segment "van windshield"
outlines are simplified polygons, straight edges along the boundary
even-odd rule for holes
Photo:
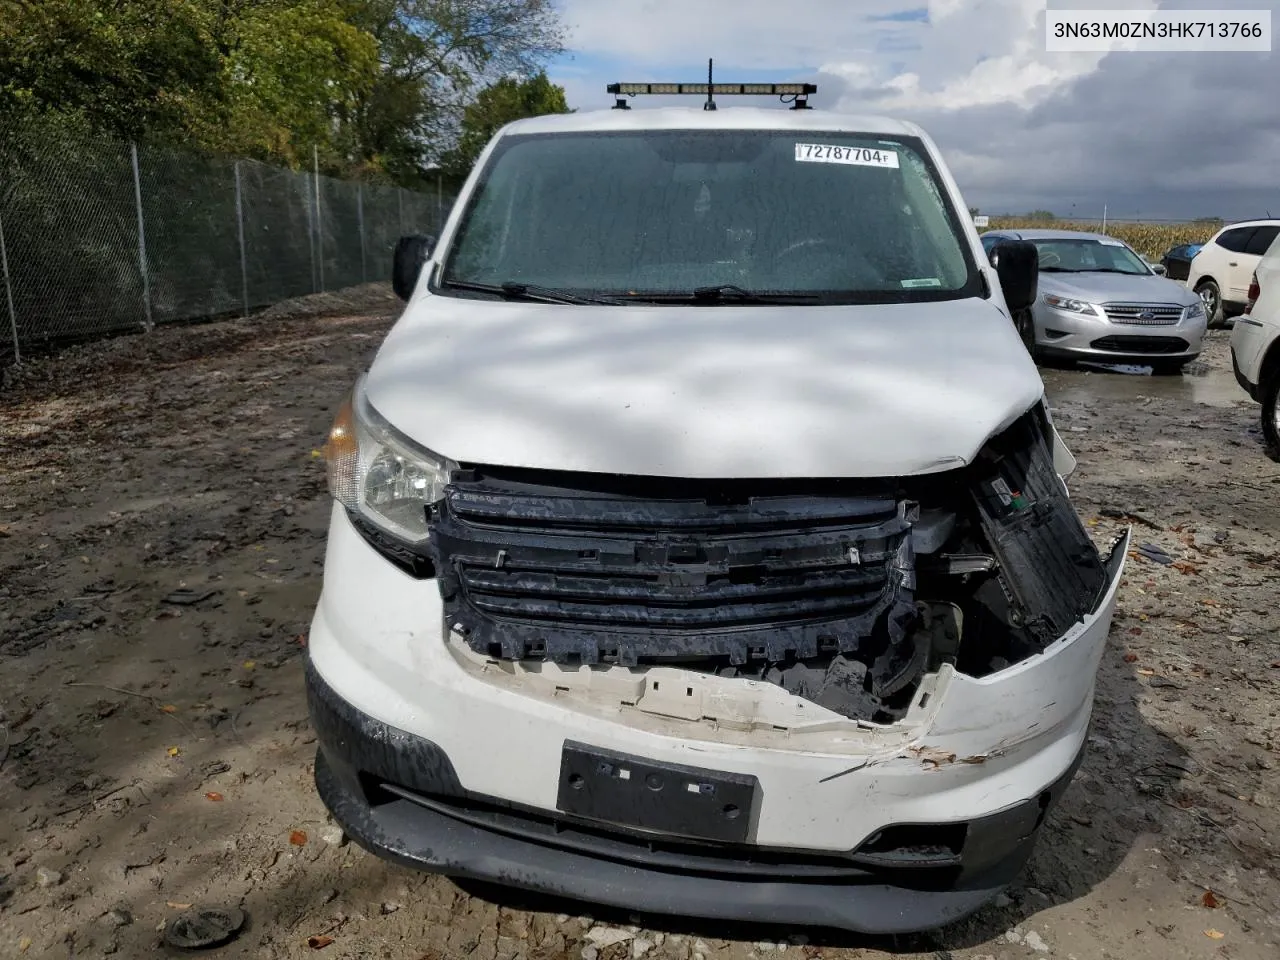
[[[571,295],[631,299],[678,299],[700,290],[726,289],[762,297],[794,295],[800,303],[887,303],[954,299],[979,295],[982,281],[955,213],[925,148],[917,138],[802,131],[649,131],[511,135],[500,140],[471,196],[445,262],[439,294],[514,285]]]

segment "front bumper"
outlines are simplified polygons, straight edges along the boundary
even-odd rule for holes
[[[943,667],[921,692],[904,722],[877,729],[842,718],[806,724],[793,718],[814,712],[813,704],[778,704],[780,688],[738,680],[715,692],[719,721],[646,708],[644,671],[594,668],[543,676],[500,661],[468,660],[449,639],[437,583],[412,579],[379,556],[335,507],[325,565],[325,584],[310,635],[312,706],[320,743],[316,777],[324,800],[352,835],[375,852],[418,867],[625,906],[703,916],[833,925],[871,932],[902,931],[947,923],[979,906],[1012,878],[1029,854],[1034,830],[1071,775],[1086,738],[1096,671],[1109,627],[1124,556],[1123,542],[1112,555],[1111,584],[1099,608],[1042,653],[979,680]],[[753,777],[760,787],[745,843],[696,847],[647,833],[642,843],[617,824],[571,822],[557,802],[563,752],[567,740],[654,762]],[[883,855],[887,836],[956,841],[954,863],[892,849],[889,860],[867,858],[868,844]],[[685,694],[683,671],[669,671],[662,686]],[[588,838],[567,847],[547,839],[571,834]],[[690,686],[707,679],[689,673]]]
[[[1079,315],[1051,308],[1038,302],[1033,309],[1036,323],[1037,350],[1043,356],[1111,363],[1147,364],[1165,361],[1188,361],[1200,355],[1207,324],[1203,317],[1168,325],[1122,324],[1096,317]]]
[[[873,934],[903,933],[940,927],[972,913],[1009,885],[1028,859],[1044,817],[1065,791],[1083,755],[1080,749],[1066,771],[1036,796],[966,824],[962,851],[949,866],[876,865],[875,856],[831,857],[800,851],[671,842],[606,830],[568,818],[552,817],[465,790],[448,756],[437,745],[377,721],[346,703],[311,667],[307,676],[309,706],[320,744],[316,762],[316,784],[322,800],[348,835],[371,853],[403,865],[457,877],[497,882],[542,893],[646,912],[737,921],[832,927]]]

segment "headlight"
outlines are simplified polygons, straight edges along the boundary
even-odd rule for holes
[[[1093,304],[1086,302],[1045,293],[1042,298],[1044,303],[1053,308],[1069,312],[1093,316],[1097,316],[1097,312]]]
[[[403,437],[373,410],[366,397],[363,376],[336,416],[325,445],[329,490],[337,501],[401,541],[414,544],[425,540],[428,534],[425,506],[443,498],[449,471],[447,462]]]
[[[1184,319],[1196,319],[1205,315],[1204,306],[1202,301],[1198,301],[1185,307],[1184,312]]]

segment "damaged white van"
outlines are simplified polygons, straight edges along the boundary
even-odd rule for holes
[[[1012,242],[986,260],[960,194],[929,136],[909,123],[810,110],[654,108],[541,117],[506,126],[485,150],[438,239],[407,237],[397,249],[395,286],[408,305],[335,420],[326,451],[333,506],[322,592],[310,634],[307,685],[319,746],[315,775],[321,799],[354,841],[380,856],[418,868],[642,911],[888,933],[938,927],[974,911],[1014,879],[1082,756],[1099,662],[1115,603],[1126,542],[1099,554],[1070,504],[1063,478],[1072,462],[1049,422],[1041,381],[1012,320],[1036,296],[1035,252]]]

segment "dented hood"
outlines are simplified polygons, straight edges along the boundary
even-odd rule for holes
[[[708,478],[904,476],[954,468],[972,459],[986,439],[1031,407],[1043,394],[1043,383],[1009,320],[988,300],[872,306],[580,306],[439,297],[420,291],[382,345],[369,373],[367,392],[373,407],[412,440],[456,462],[624,474]]]

